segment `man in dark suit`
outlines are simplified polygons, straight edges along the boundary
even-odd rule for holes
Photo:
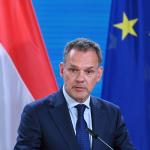
[[[18,135],[17,142],[14,149],[17,150],[82,150],[107,150],[111,149],[120,150],[135,150],[134,146],[132,145],[122,116],[118,106],[106,101],[97,98],[90,95],[91,92],[96,83],[100,80],[102,73],[102,67],[100,66],[102,61],[101,51],[99,45],[92,41],[87,39],[81,38],[82,39],[77,39],[67,44],[64,51],[64,61],[60,65],[60,73],[64,80],[64,85],[58,92],[48,96],[40,100],[27,105],[24,109],[22,116],[20,125],[18,131]],[[105,141],[108,144],[105,144],[97,139],[92,138],[88,133],[87,127],[91,129],[97,133],[101,139]],[[81,108],[83,110],[81,114],[80,112]]]

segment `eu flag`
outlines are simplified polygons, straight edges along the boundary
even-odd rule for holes
[[[110,23],[108,35],[108,39],[106,53],[104,72],[103,81],[102,93],[102,97],[119,105],[121,108],[126,123],[129,130],[130,137],[131,137],[134,145],[140,150],[150,150],[150,14],[150,1],[146,0],[112,0],[112,7],[110,17]]]

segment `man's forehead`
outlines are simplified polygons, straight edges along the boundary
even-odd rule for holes
[[[72,63],[68,63],[67,66],[70,67],[80,69],[90,69],[97,68],[97,66],[95,65],[88,65],[86,64],[81,66],[81,65],[74,64]]]
[[[96,53],[96,51],[92,48],[85,48],[87,49],[83,48],[74,48],[70,49],[69,53],[75,53],[73,52],[78,53],[87,53],[92,52]]]

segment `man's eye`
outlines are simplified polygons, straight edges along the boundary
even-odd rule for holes
[[[85,70],[86,74],[90,75],[94,73],[96,71],[92,70],[86,70],[86,72]]]
[[[77,69],[71,68],[68,70],[71,72],[77,72]]]

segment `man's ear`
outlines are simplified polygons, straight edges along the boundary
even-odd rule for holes
[[[103,68],[101,67],[99,67],[98,70],[97,82],[101,79],[103,72]]]
[[[64,63],[62,61],[59,65],[60,72],[60,76],[63,77],[64,71]]]

